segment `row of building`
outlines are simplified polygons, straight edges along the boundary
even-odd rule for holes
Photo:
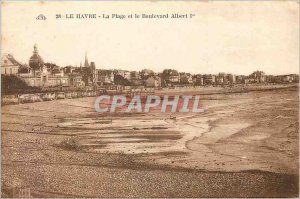
[[[22,64],[15,59],[11,54],[2,55],[1,66],[1,71],[2,75],[14,75],[18,77],[29,86],[34,87],[47,87],[64,86],[77,87],[94,86],[99,87],[109,85],[141,86],[150,87],[194,86],[217,85],[247,84],[256,83],[290,83],[299,81],[299,77],[297,74],[281,75],[277,76],[267,75],[262,71],[256,71],[248,76],[242,75],[236,75],[223,73],[215,74],[193,74],[181,72],[171,69],[166,69],[159,73],[146,69],[139,71],[115,70],[109,70],[97,69],[94,62],[89,62],[86,53],[84,63],[79,66],[69,66],[61,67],[51,63],[45,63],[39,53],[36,45],[35,44],[33,54],[30,58],[28,64]]]

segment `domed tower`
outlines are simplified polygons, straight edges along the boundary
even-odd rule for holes
[[[43,60],[39,54],[38,53],[37,47],[35,43],[34,48],[33,54],[30,58],[29,61],[29,65],[34,71],[41,70],[43,68],[44,64]]]

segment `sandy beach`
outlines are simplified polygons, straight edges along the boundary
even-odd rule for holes
[[[96,113],[94,109],[95,97],[72,99],[68,99],[6,106],[2,107],[2,197],[12,196],[15,187],[28,187],[32,197],[174,197],[298,197],[298,143],[299,139],[298,118],[299,110],[298,87],[287,88],[243,93],[212,94],[203,96],[201,103],[205,110],[203,113],[161,113],[159,109],[146,113]],[[170,120],[170,115],[177,118]]]

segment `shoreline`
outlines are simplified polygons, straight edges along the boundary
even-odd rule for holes
[[[8,196],[15,185],[31,188],[33,197],[61,197],[70,195],[96,197],[186,197],[296,197],[298,193],[298,162],[297,150],[298,136],[297,132],[298,95],[297,88],[287,88],[281,90],[227,95],[224,100],[203,100],[204,105],[208,108],[205,113],[189,114],[176,114],[176,120],[169,120],[169,113],[151,112],[147,114],[100,114],[92,111],[93,98],[57,100],[54,101],[6,106],[2,110],[2,172],[2,187]],[[197,151],[191,151],[186,148],[187,141]],[[71,140],[74,145],[63,145]]]
[[[296,83],[291,84],[286,84],[264,85],[234,85],[231,89],[230,87],[214,86],[202,87],[204,86],[198,87],[180,87],[173,89],[168,88],[164,88],[160,90],[154,90],[153,94],[149,93],[151,95],[157,95],[168,94],[166,95],[182,93],[188,94],[189,93],[193,93],[193,95],[200,95],[205,96],[210,95],[235,94],[239,94],[258,91],[270,91],[283,89],[290,88],[298,88],[300,84]],[[89,97],[93,97],[98,96],[95,91],[85,91],[87,92],[79,91],[52,91],[54,92],[39,93],[7,94],[3,93],[1,101],[2,106],[9,105],[23,104],[30,103],[42,102],[55,100],[70,99],[84,98]],[[39,97],[39,99],[33,99],[33,101],[28,101],[23,102],[19,99],[13,99],[18,95],[22,96],[23,95],[27,95]],[[64,98],[59,97],[57,98],[50,99],[51,96],[47,96],[47,98],[40,97],[40,95],[45,94],[61,94],[63,93],[65,94]],[[127,94],[127,90],[122,90],[119,94]],[[147,95],[148,90],[145,90],[146,94],[139,94],[141,95]],[[4,101],[9,100],[6,102]]]

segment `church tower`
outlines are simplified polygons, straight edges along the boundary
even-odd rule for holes
[[[89,64],[87,56],[87,51],[85,54],[85,58],[84,67],[89,67]]]

